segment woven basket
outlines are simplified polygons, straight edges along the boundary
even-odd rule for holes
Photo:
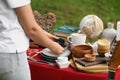
[[[35,19],[39,26],[41,26],[43,30],[44,30],[48,32],[53,28],[56,22],[56,15],[55,14],[50,12],[46,14],[42,15],[36,10],[33,11],[33,12]]]

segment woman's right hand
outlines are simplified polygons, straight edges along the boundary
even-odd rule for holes
[[[63,53],[64,52],[64,48],[56,42],[53,42],[49,48],[53,53],[58,55]]]

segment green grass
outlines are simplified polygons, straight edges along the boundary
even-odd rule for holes
[[[55,13],[57,18],[57,22],[55,26],[55,28],[63,25],[68,25],[79,26],[79,24],[82,18],[87,15],[90,14],[94,14],[101,18],[102,19],[104,23],[104,27],[106,27],[107,22],[114,22],[116,25],[116,21],[120,20],[120,0],[32,0],[32,6],[33,10],[38,10],[41,14],[45,14],[46,13],[51,12]]]

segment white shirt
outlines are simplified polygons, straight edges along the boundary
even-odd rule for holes
[[[27,48],[28,50],[29,44],[29,40],[22,28],[22,27],[19,22],[16,14],[14,10],[14,8],[20,7],[25,5],[30,4],[30,0],[0,0],[0,52],[7,53],[15,53],[16,51],[19,52],[26,51]]]

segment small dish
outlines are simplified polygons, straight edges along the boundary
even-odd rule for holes
[[[58,57],[62,56],[60,57],[65,56],[69,56],[70,55],[70,51],[67,49],[61,54],[59,55],[52,53],[50,49],[46,48],[42,50],[42,53],[47,56],[54,57]]]
[[[96,60],[96,55],[90,54],[85,54],[85,56],[84,56],[86,61],[91,61],[89,62],[94,61]]]
[[[68,57],[70,55],[70,51],[68,49],[64,49],[66,50],[61,54],[59,55],[52,53],[50,49],[46,48],[44,49],[43,49],[41,54],[40,55],[41,59],[49,62],[55,62],[55,59],[56,61],[58,57]]]

